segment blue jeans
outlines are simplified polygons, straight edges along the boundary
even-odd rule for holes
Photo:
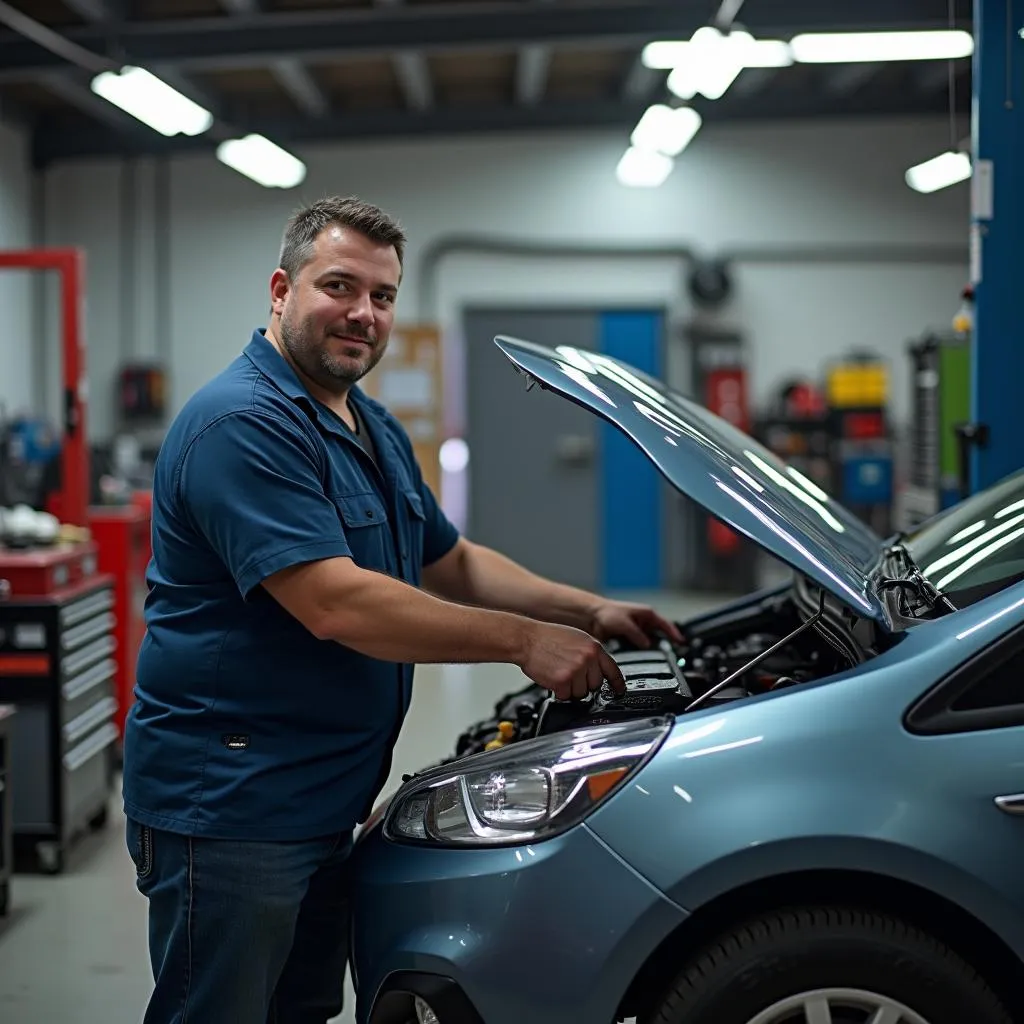
[[[341,1012],[348,949],[349,911],[347,862],[352,846],[351,833],[300,842],[269,842],[194,838],[153,829],[128,819],[127,844],[136,868],[138,888],[149,900],[149,947],[155,986],[143,1024],[323,1024]]]

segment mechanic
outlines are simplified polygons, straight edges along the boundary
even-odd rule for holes
[[[600,642],[616,634],[644,646],[656,631],[678,638],[675,627],[646,606],[612,601],[539,578],[498,553],[460,537],[425,484],[408,437],[396,419],[354,385],[378,363],[388,345],[406,244],[401,228],[382,211],[356,199],[330,198],[303,209],[288,222],[278,265],[270,278],[271,318],[228,367],[191,397],[169,429],[155,468],[147,622],[124,744],[124,805],[138,888],[149,900],[149,946],[155,985],[145,1016],[145,1024],[322,1024],[340,1012],[347,955],[346,861],[355,825],[366,818],[390,771],[393,746],[409,704],[414,663],[506,662],[561,698],[583,697],[608,678],[620,690],[623,676]]]

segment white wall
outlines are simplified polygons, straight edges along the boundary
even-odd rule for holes
[[[706,125],[662,189],[623,190],[613,172],[626,140],[622,132],[589,132],[307,148],[300,151],[310,170],[303,187],[288,193],[262,189],[206,157],[177,158],[170,166],[169,272],[158,276],[152,221],[153,167],[143,163],[135,181],[136,212],[129,265],[134,268],[133,307],[126,330],[122,309],[121,168],[113,161],[55,168],[46,178],[49,242],[84,244],[89,258],[89,325],[93,434],[102,437],[112,428],[111,380],[121,356],[158,354],[158,288],[166,288],[171,322],[165,326],[174,407],[236,354],[266,315],[267,289],[284,221],[298,203],[330,193],[358,194],[399,216],[411,238],[398,318],[407,322],[440,318],[448,330],[452,366],[459,362],[459,311],[465,303],[537,306],[650,304],[670,307],[682,320],[689,316],[682,292],[682,264],[670,259],[547,259],[470,254],[451,256],[438,267],[436,294],[421,295],[421,255],[440,238],[465,233],[522,241],[688,246],[710,254],[728,247],[964,245],[964,265],[740,264],[736,299],[726,318],[750,334],[755,398],[760,400],[779,379],[797,371],[818,372],[824,360],[856,346],[892,349],[896,416],[907,414],[904,342],[927,327],[948,323],[966,275],[967,187],[922,197],[904,186],[904,168],[945,148],[948,127],[937,121],[739,126]],[[461,408],[452,401],[451,426],[457,428]]]
[[[31,272],[4,270],[0,272],[0,402],[10,415],[33,410],[33,346],[35,339],[33,328],[33,278]],[[31,182],[27,136],[21,130],[0,121],[0,250],[20,249],[30,246],[32,225]]]

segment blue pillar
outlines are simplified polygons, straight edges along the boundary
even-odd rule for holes
[[[656,589],[662,585],[662,509],[663,487],[660,474],[645,454],[617,428],[603,422],[601,433],[602,504],[601,527],[603,557],[602,590]],[[605,313],[600,318],[600,351],[657,377],[661,375],[664,318],[660,313],[623,311]]]
[[[971,467],[972,490],[983,488],[1024,465],[1024,225],[1024,37],[1024,5],[1006,0],[974,0],[973,116],[972,131],[973,164],[971,241],[972,247],[972,276],[975,286],[975,325],[972,364],[972,421],[987,430],[987,440],[973,451]]]

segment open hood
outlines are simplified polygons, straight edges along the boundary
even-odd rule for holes
[[[614,424],[639,446],[674,487],[718,518],[806,576],[857,612],[891,629],[890,618],[870,579],[884,554],[884,542],[873,530],[814,484],[742,431],[641,371],[608,356],[566,346],[556,349],[501,335],[494,342],[519,370],[547,389],[561,394]]]

